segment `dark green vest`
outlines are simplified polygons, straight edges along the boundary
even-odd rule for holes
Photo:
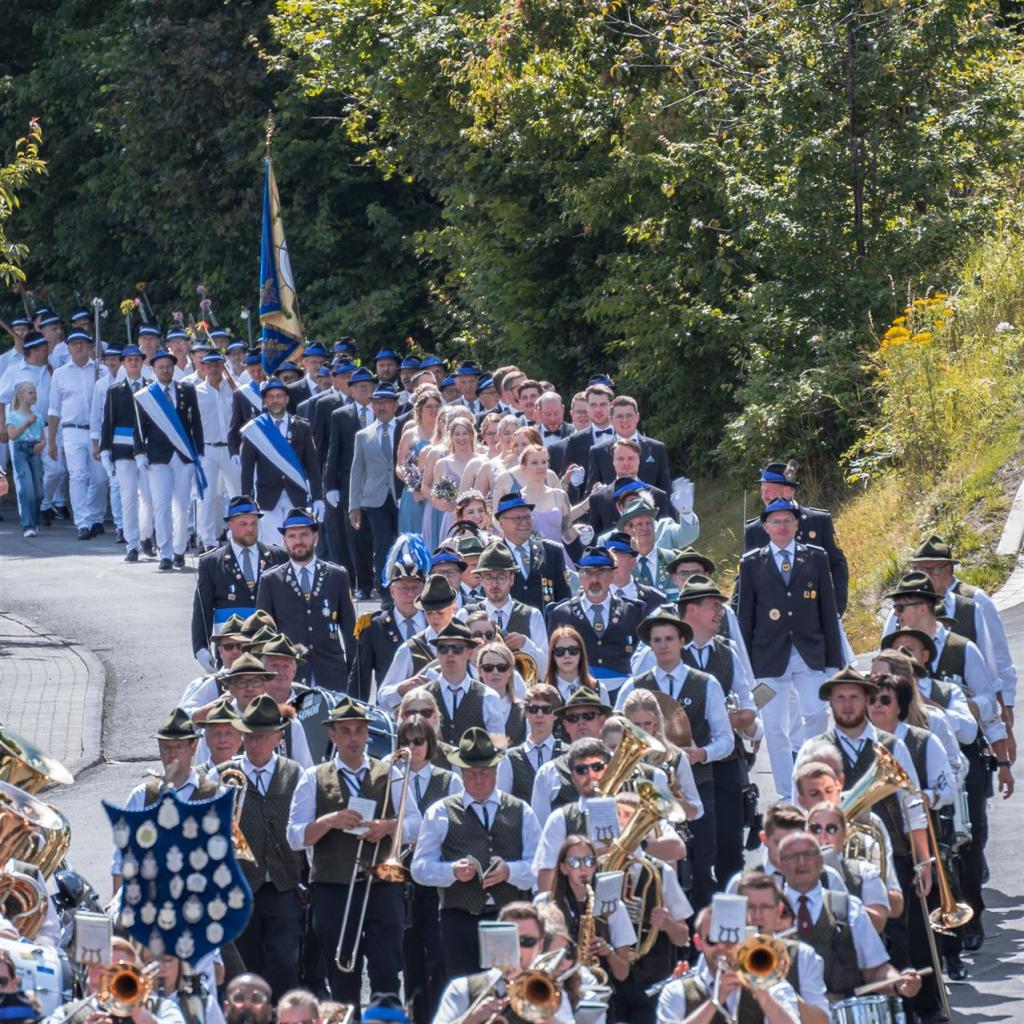
[[[956,624],[953,631],[957,634],[964,637],[972,642],[977,643],[977,604],[961,591],[954,593],[954,618]]]
[[[505,724],[507,740],[510,746],[519,745],[525,741],[527,733],[527,725],[524,706],[522,702],[513,700]]]
[[[575,801],[579,794],[572,780],[572,776],[568,763],[568,756],[566,752],[556,758],[554,762],[556,771],[561,782],[559,790],[551,797],[550,806],[552,811]]]
[[[507,756],[512,773],[512,795],[529,803],[532,799],[533,785],[537,770],[535,762],[527,754],[524,746],[520,744],[509,749]],[[556,739],[552,749],[552,754],[557,757],[563,750],[563,744]]]
[[[942,652],[933,670],[932,677],[955,682],[965,680],[966,650],[968,641],[957,633],[947,632]]]
[[[861,900],[864,879],[861,868],[862,862],[856,859],[844,857],[840,860],[841,873],[848,891],[852,895]]]
[[[352,877],[359,837],[332,828],[314,845],[310,881],[315,883],[348,884]],[[316,817],[348,807],[350,795],[348,785],[339,779],[339,771],[332,760],[316,765]],[[377,801],[375,814],[384,818],[389,812],[384,812],[384,797],[390,767],[371,757],[369,770],[364,777],[360,789],[360,796]],[[377,846],[376,861],[381,862],[390,854],[390,838],[386,837]],[[373,855],[373,847],[364,850],[368,858]]]
[[[441,861],[453,862],[469,855],[475,857],[485,872],[493,856],[499,856],[507,862],[523,860],[523,817],[525,804],[504,793],[498,793],[499,807],[488,833],[474,810],[466,807],[464,794],[454,795],[443,800],[448,820],[448,829],[441,847]],[[485,890],[477,877],[468,882],[453,881],[453,885],[439,889],[440,907],[459,909],[475,915],[484,914],[489,895],[498,909],[510,902],[531,899],[531,893],[504,882]]]
[[[689,719],[694,745],[700,747],[706,746],[710,740],[711,732],[706,715],[707,694],[708,684],[713,681],[710,674],[699,669],[692,667],[684,661],[687,666],[686,678],[678,695],[678,699]],[[710,763],[700,763],[691,765],[695,782],[698,786],[712,780],[712,767]],[[634,679],[634,689],[660,690],[653,669]]]
[[[833,904],[842,900],[844,894],[836,894],[825,888],[822,909],[810,935],[805,941],[821,956],[824,962],[824,977],[826,991],[831,999],[841,999],[849,997],[861,982],[861,977],[851,928],[846,913],[840,913]],[[800,908],[795,903],[794,913]]]
[[[695,976],[685,976],[680,979],[685,997],[685,1016],[689,1017],[710,998],[710,994]],[[764,1020],[763,1012],[747,989],[741,989],[734,1024],[761,1024]],[[726,1024],[726,1018],[717,1009],[710,1019],[710,1024]]]
[[[714,677],[720,684],[725,695],[732,692],[734,677],[734,661],[731,649],[727,641],[720,636],[713,637],[706,666],[702,669],[693,650],[688,647],[684,648],[682,653],[685,663],[698,671],[703,671]]]
[[[409,650],[412,662],[412,675],[418,674],[428,665],[435,660],[434,650],[427,639],[427,631],[422,631],[405,642]]]
[[[427,786],[422,792],[421,798],[416,800],[417,807],[422,814],[433,804],[444,798],[448,795],[452,779],[454,775],[452,771],[434,766],[431,773]],[[410,794],[415,800],[415,789]]]
[[[448,688],[446,683],[433,681],[425,687],[433,696],[439,707],[441,740],[457,745],[464,733],[471,727],[486,728],[483,712],[485,688],[483,684],[476,680],[471,680],[467,691],[461,694],[454,718],[450,717],[444,693]]]

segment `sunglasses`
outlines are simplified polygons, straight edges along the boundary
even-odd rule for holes
[[[524,707],[527,713],[531,714],[550,715],[553,711],[553,707],[549,705],[535,704],[528,704]]]
[[[596,865],[596,858],[593,854],[580,857],[578,856],[567,856],[564,863],[571,869],[578,869],[582,867],[591,868]]]
[[[427,742],[426,738],[422,737],[412,737],[406,741],[409,745],[418,747],[426,744]]]
[[[461,655],[467,651],[467,646],[462,644],[455,644],[439,643],[436,647],[439,654],[446,655]]]
[[[927,602],[919,601],[914,601],[910,602],[894,602],[892,606],[894,611],[901,614],[905,609],[924,605]]]
[[[220,650],[241,650],[242,646],[241,642],[223,642],[219,644]]]
[[[490,630],[488,631],[474,631],[474,636],[479,637],[488,641],[494,640],[496,636],[495,630]]]
[[[581,777],[591,773],[598,774],[603,773],[606,767],[606,762],[598,761],[582,764],[577,764],[573,766],[573,773]]]
[[[598,717],[598,711],[587,711],[583,712],[569,713],[564,716],[564,721],[573,724],[579,723],[581,721],[590,722]]]
[[[502,662],[497,663],[481,664],[479,667],[482,672],[505,672],[509,670],[510,666],[508,663]]]
[[[578,656],[581,652],[581,647],[578,645],[569,645],[565,646],[557,646],[552,649],[552,652],[555,657],[574,656]]]
[[[884,694],[870,696],[868,699],[869,705],[880,705],[884,707],[888,707],[893,703],[894,699],[891,695]]]
[[[520,935],[518,941],[521,948],[532,948],[538,945],[540,940],[539,937],[534,936]]]
[[[839,833],[841,826],[836,823],[830,823],[826,825],[814,824],[808,824],[808,831],[813,834],[822,834],[823,832],[831,836],[833,836]]]

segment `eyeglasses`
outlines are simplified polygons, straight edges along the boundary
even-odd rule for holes
[[[260,990],[242,991],[236,990],[229,995],[229,1000],[233,1005],[240,1006],[248,1002],[258,1006],[265,1005],[269,1000],[269,996]]]
[[[507,582],[511,575],[513,575],[514,570],[499,572],[489,572],[480,574],[479,579],[485,583],[498,583]]]
[[[786,854],[780,857],[781,862],[788,863],[803,860],[814,860],[821,857],[820,851],[814,850],[807,850],[805,851],[798,851]]]
[[[842,827],[836,823],[830,823],[826,825],[816,824],[808,824],[808,832],[818,835],[824,833],[831,836],[837,835]]]
[[[888,694],[881,694],[877,695],[873,695],[868,698],[868,703],[871,705],[879,705],[886,707],[892,705],[894,698]]]
[[[588,722],[592,721],[598,717],[598,711],[586,711],[584,712],[569,713],[564,716],[564,721],[572,724],[576,724],[582,721]]]
[[[509,663],[499,662],[498,663],[480,664],[479,667],[482,672],[504,672],[508,671],[510,667]]]
[[[553,713],[553,707],[549,705],[535,704],[527,704],[525,707],[526,712],[530,714],[548,715]]]
[[[564,863],[571,869],[578,869],[582,867],[590,868],[596,866],[596,857],[593,855],[585,855],[581,857],[577,856],[567,856]]]
[[[591,773],[596,774],[602,774],[606,767],[606,762],[600,761],[595,762],[575,764],[572,769],[574,774],[581,777]]]
[[[907,609],[924,605],[927,602],[921,601],[910,601],[908,602],[894,602],[892,607],[895,612],[900,613]]]
[[[532,516],[528,514],[526,515],[520,515],[512,516],[507,514],[500,517],[500,520],[504,522],[509,522],[517,524],[524,524],[532,521]]]
[[[494,640],[496,636],[495,630],[489,630],[487,631],[473,631],[473,636],[489,641]]]
[[[466,652],[468,648],[462,644],[454,644],[440,643],[436,645],[437,653],[444,655],[460,655]]]
[[[538,945],[540,938],[535,936],[521,935],[518,940],[520,948],[532,948]]]
[[[262,680],[239,678],[237,679],[229,680],[227,684],[229,688],[234,687],[240,689],[256,689],[264,685]]]
[[[578,645],[568,645],[564,646],[557,646],[552,649],[552,652],[555,657],[574,656],[578,656],[581,652],[581,647]]]

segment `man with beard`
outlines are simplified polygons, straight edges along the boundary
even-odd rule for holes
[[[256,607],[270,613],[280,630],[295,644],[302,644],[308,652],[308,662],[296,676],[302,682],[315,682],[333,691],[342,691],[347,687],[349,655],[355,653],[354,638],[355,615],[348,574],[344,568],[316,558],[315,550],[319,529],[316,519],[306,509],[294,508],[289,511],[279,529],[289,556],[288,562],[264,572],[257,587]]]
[[[222,1005],[227,1024],[270,1024],[273,1018],[273,1008],[270,985],[261,977],[252,973],[245,973],[236,976],[228,983],[225,998]]]

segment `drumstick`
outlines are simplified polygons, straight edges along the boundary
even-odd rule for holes
[[[858,997],[864,995],[879,991],[898,983],[900,979],[888,979],[864,985],[854,989],[854,995]],[[919,977],[924,977],[934,973],[933,967],[927,967],[916,971]]]

